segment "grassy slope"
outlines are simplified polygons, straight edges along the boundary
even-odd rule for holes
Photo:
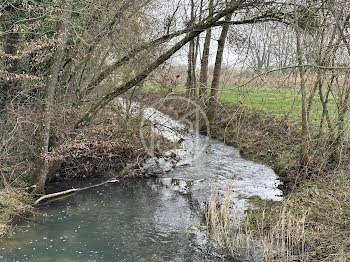
[[[301,123],[301,95],[300,90],[295,88],[255,87],[222,86],[219,95],[219,102],[226,104],[237,105],[242,104],[249,108],[256,109],[262,113],[268,115],[272,114],[279,118],[286,118],[291,122]],[[317,128],[322,115],[323,108],[319,100],[318,94],[317,92],[314,96],[311,108],[310,117],[310,126]],[[337,113],[337,106],[334,97],[330,95],[328,105],[329,114],[332,118]],[[182,95],[186,89],[182,86],[178,86],[175,91]],[[153,85],[148,83],[147,88],[152,89],[158,89]]]

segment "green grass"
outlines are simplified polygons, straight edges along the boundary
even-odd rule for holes
[[[220,88],[222,89],[219,93],[219,98],[220,102],[225,103],[240,104],[240,103],[249,108],[257,109],[264,114],[269,115],[273,114],[275,116],[279,118],[285,118],[289,121],[296,123],[301,123],[301,94],[300,89],[284,88],[249,87],[244,87],[226,86]],[[312,130],[316,131],[319,127],[323,109],[320,101],[318,92],[316,92],[314,96],[311,108],[309,123]],[[337,117],[337,106],[334,97],[330,94],[328,105],[329,116],[334,123]],[[174,91],[179,94],[183,94],[185,91],[185,87],[179,85]],[[146,89],[153,90],[158,89],[158,87],[151,83],[147,83],[145,86]],[[350,129],[350,118],[348,120],[346,129]],[[326,124],[324,121],[324,127]],[[307,94],[309,97],[310,93]]]
[[[268,114],[273,114],[280,117],[286,117],[290,120],[297,122],[301,122],[301,94],[299,89],[281,88],[267,88],[245,87],[241,88],[233,87],[223,87],[223,89],[220,93],[220,101],[237,104],[241,103],[246,106],[261,110]],[[310,124],[316,127],[318,126],[322,115],[322,105],[319,100],[318,94],[315,94],[312,105],[310,115]],[[331,98],[328,105],[329,113],[331,117],[335,116],[337,109],[333,98]]]

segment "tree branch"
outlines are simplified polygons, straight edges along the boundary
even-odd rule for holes
[[[175,53],[179,50],[186,44],[201,33],[207,29],[211,27],[220,19],[228,14],[232,13],[242,6],[246,0],[237,0],[232,3],[226,8],[219,12],[214,16],[200,23],[196,26],[196,30],[191,31],[181,40],[174,45],[174,46],[164,53],[155,61],[151,64],[143,71],[131,80],[125,83],[120,85],[119,87],[103,96],[99,101],[92,105],[88,111],[77,122],[73,127],[78,128],[84,125],[102,108],[116,97],[122,94],[133,87],[138,84],[142,81],[152,72],[167,60]],[[98,78],[99,84],[107,75],[107,73],[110,74],[115,70],[110,69],[106,72],[99,75],[102,76]],[[120,66],[121,63],[120,60],[111,66],[113,69]],[[131,58],[133,55],[129,55],[125,57],[123,61]]]
[[[190,32],[195,31],[203,32],[202,28],[205,23],[211,22],[210,17],[199,23],[174,32],[169,34],[164,35],[158,38],[133,49],[127,52],[129,53],[121,58],[105,69],[91,82],[88,85],[84,92],[85,97],[87,95],[106,78],[119,68],[128,62],[133,58],[139,53],[150,49],[154,47],[164,43],[174,38]],[[278,18],[279,11],[278,13],[271,12],[266,14],[249,19],[244,20],[240,21],[233,21],[229,23],[232,25],[236,25],[253,23],[258,22],[274,21],[283,22],[283,18]],[[222,26],[228,22],[222,21],[218,21],[221,17],[208,27]],[[241,3],[246,2],[244,1],[240,1]]]

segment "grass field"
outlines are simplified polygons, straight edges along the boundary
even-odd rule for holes
[[[262,87],[264,88],[248,87],[223,87],[219,97],[220,101],[224,103],[233,103],[237,104],[240,103],[246,106],[261,110],[268,114],[273,114],[279,117],[285,117],[294,122],[301,122],[301,94],[299,89],[285,88],[270,88]],[[317,93],[315,95],[312,105],[310,115],[310,124],[315,127],[319,125],[323,109]],[[328,106],[329,114],[331,118],[334,118],[337,110],[334,98],[331,97]]]
[[[241,104],[249,108],[260,110],[264,114],[273,115],[279,118],[285,118],[289,121],[297,123],[301,123],[301,94],[300,89],[296,88],[257,87],[248,87],[222,86],[219,95],[219,101],[224,104]],[[309,117],[310,117],[309,122],[311,130],[316,131],[320,124],[323,109],[320,101],[318,92],[316,92],[314,96]],[[327,106],[330,118],[333,123],[337,120],[337,106],[335,97],[338,94],[334,93],[329,97],[329,101]],[[182,85],[178,85],[174,91],[175,93],[184,94],[186,88]],[[146,88],[155,89],[156,85],[147,83]],[[350,118],[348,115],[347,120],[347,128],[350,129]],[[309,97],[310,93],[307,94]]]

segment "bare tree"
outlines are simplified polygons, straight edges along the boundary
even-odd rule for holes
[[[305,70],[303,66],[303,58],[301,38],[301,32],[299,19],[296,2],[294,2],[295,27],[296,39],[296,54],[298,63],[298,67],[300,79],[300,88],[302,96],[302,111],[301,116],[302,121],[301,140],[302,138],[301,149],[300,162],[302,166],[307,167],[309,159],[308,151],[309,149],[308,141],[309,137],[309,127],[307,113],[307,99],[305,79]]]
[[[196,66],[195,55],[195,48],[196,50],[195,43],[195,39],[191,39],[189,43],[188,58],[187,78],[186,85],[187,90],[186,92],[188,97],[194,96],[195,94],[195,81],[196,83],[195,77],[196,79],[195,70]],[[190,26],[193,26],[195,23],[195,4],[194,0],[191,0],[190,22]]]
[[[49,170],[49,164],[47,156],[49,149],[49,142],[51,127],[51,121],[53,113],[53,105],[55,97],[55,92],[58,86],[58,80],[60,71],[61,71],[64,54],[67,42],[71,24],[71,16],[72,6],[73,0],[66,0],[62,16],[62,20],[59,31],[59,37],[60,43],[57,48],[53,61],[51,68],[51,72],[46,88],[46,94],[44,99],[45,103],[42,115],[42,123],[38,146],[39,147],[38,152],[37,172],[36,185],[35,192],[40,193],[44,191],[45,183],[46,183]]]
[[[232,18],[232,14],[233,13],[229,14],[225,17],[225,22],[228,22],[222,28],[222,29],[218,42],[218,46],[213,74],[213,78],[211,86],[211,91],[209,101],[209,107],[208,112],[209,120],[212,121],[215,119],[216,109],[217,105],[218,93],[220,81],[222,63],[223,59],[223,55],[226,41],[229,28],[229,22],[230,22]]]
[[[208,79],[209,55],[210,57],[210,46],[211,42],[212,30],[210,27],[209,29],[207,29],[203,48],[203,52],[201,62],[201,68],[199,82],[199,95],[202,96],[206,95],[207,91]],[[209,17],[212,17],[214,12],[214,0],[210,0],[209,3]]]
[[[99,100],[91,106],[89,110],[76,122],[75,127],[78,128],[85,124],[101,109],[116,97],[122,94],[142,81],[152,72],[171,57],[175,53],[197,36],[209,28],[218,25],[222,26],[222,23],[218,23],[220,19],[227,16],[240,9],[245,9],[244,1],[233,1],[224,8],[220,10],[212,17],[205,18],[202,22],[166,36],[161,37],[144,46],[137,48],[132,52],[130,52],[124,57],[114,63],[98,76],[98,81],[93,83],[97,84],[101,82],[127,61],[128,61],[137,53],[148,48],[156,43],[160,43],[178,36],[184,33],[188,34],[180,40],[169,49],[158,57],[154,62],[149,65],[132,79],[127,82],[122,84],[117,88],[106,94]],[[224,21],[224,25],[228,26],[231,24],[251,23],[253,21],[261,21],[261,19],[271,19],[271,13],[269,12],[257,17],[249,18],[231,22]],[[258,5],[254,1],[251,3],[246,3],[252,8]]]

